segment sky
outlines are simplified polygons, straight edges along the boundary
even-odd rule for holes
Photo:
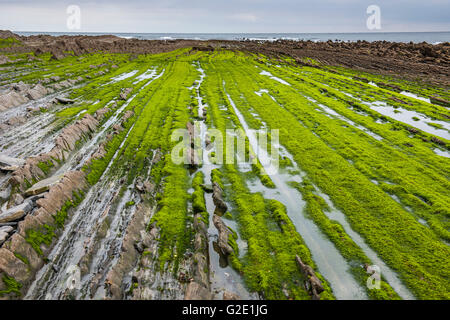
[[[450,31],[450,0],[296,0],[148,0],[102,0],[98,1],[80,0],[0,0],[0,29],[16,31],[65,32],[158,33],[316,33],[361,32],[409,32],[432,31]],[[380,30],[368,30],[366,22],[370,15],[366,12],[369,5],[376,5],[380,8],[381,18]],[[80,9],[80,29],[68,29],[67,19],[74,16],[67,13],[68,5],[77,5]]]

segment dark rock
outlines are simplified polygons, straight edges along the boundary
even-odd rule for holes
[[[221,213],[225,213],[228,209],[228,208],[222,197],[223,192],[218,183],[214,182],[212,186],[213,188],[213,201],[215,205],[217,210]]]

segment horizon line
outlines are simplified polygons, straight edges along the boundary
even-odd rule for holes
[[[91,33],[114,34],[375,34],[398,33],[446,33],[450,32],[450,30],[444,31],[386,31],[350,32],[122,32],[100,31],[35,31],[13,30],[8,30],[14,33],[16,32],[41,33],[71,33],[75,34],[80,33]],[[6,31],[9,29],[3,29]]]

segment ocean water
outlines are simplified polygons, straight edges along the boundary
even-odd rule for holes
[[[14,32],[18,34],[26,36],[32,35],[45,34],[57,36],[64,35],[99,35],[112,34],[124,38],[133,38],[151,40],[167,40],[182,39],[205,40],[242,40],[246,39],[264,41],[274,41],[279,39],[296,40],[310,40],[315,42],[332,40],[335,41],[354,41],[363,40],[371,42],[376,41],[405,42],[412,42],[416,43],[425,42],[435,44],[446,42],[450,42],[450,32],[396,32],[384,33],[380,32],[362,33],[111,33],[61,32]]]

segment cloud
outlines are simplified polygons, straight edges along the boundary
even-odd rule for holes
[[[82,17],[82,32],[151,32],[155,33],[198,32],[226,33],[231,32],[247,32],[278,33],[286,32],[299,33],[324,32],[366,32],[367,7],[373,3],[381,7],[382,31],[386,32],[401,31],[450,31],[450,21],[447,16],[450,11],[450,0],[432,0],[428,1],[418,0],[307,0],[229,0],[225,1],[211,0],[129,0],[125,1],[111,0],[0,0],[0,29],[10,29],[18,31],[61,31],[66,32],[67,6],[73,4],[80,5]]]

